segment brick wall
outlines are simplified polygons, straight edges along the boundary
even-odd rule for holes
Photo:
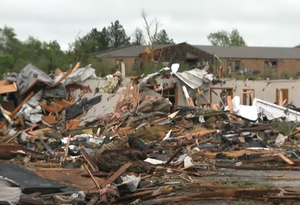
[[[272,71],[279,76],[280,76],[284,73],[288,74],[289,76],[293,76],[297,74],[299,75],[300,73],[300,60],[280,59],[278,60],[277,61],[277,68]],[[252,69],[257,70],[263,73],[264,72],[269,72],[272,70],[266,70],[266,68],[265,59],[223,59],[225,58],[221,59],[224,64],[224,72],[228,71],[227,70],[227,62],[230,61],[240,60],[244,68],[248,68]]]
[[[133,70],[133,68],[136,62],[136,59],[138,59],[138,57],[119,57],[117,58],[106,58],[104,59],[105,63],[105,65],[108,65],[109,67],[109,68],[114,66],[115,65],[117,60],[121,60],[125,63],[126,73],[134,71]]]

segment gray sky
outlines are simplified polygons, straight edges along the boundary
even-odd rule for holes
[[[0,7],[0,27],[6,25],[14,28],[17,34],[19,39],[24,40],[31,35],[43,41],[57,40],[63,49],[67,49],[69,43],[73,42],[78,34],[82,36],[94,28],[101,30],[104,26],[108,26],[112,21],[119,20],[126,30],[127,35],[131,36],[136,27],[143,27],[143,22],[140,13],[141,9],[145,9],[148,14],[149,19],[156,17],[161,20],[162,26],[167,32],[170,38],[173,38],[176,43],[184,42],[185,41],[191,44],[197,44],[208,45],[207,36],[209,33],[218,31],[223,29],[229,31],[234,28],[237,28],[249,46],[279,46],[288,47],[300,44],[300,28],[299,24],[300,14],[300,0],[211,0],[207,1],[197,0],[188,0],[184,1],[180,0],[125,0],[15,0],[3,1]]]

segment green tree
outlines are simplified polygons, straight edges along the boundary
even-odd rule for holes
[[[21,46],[21,42],[18,38],[17,40],[17,36],[13,28],[6,26],[3,27],[5,28],[0,28],[0,54],[7,54],[12,56],[13,60],[14,61],[12,66],[9,67],[12,68],[13,68],[16,61],[18,59]]]
[[[132,44],[138,46],[145,45],[146,43],[142,29],[141,29],[137,27],[134,32],[132,42]]]
[[[7,69],[11,69],[11,71],[20,71],[26,64],[31,63],[41,69],[45,71],[59,67],[64,70],[70,67],[70,63],[74,63],[74,55],[69,52],[63,51],[57,41],[44,42],[39,40],[39,39],[31,36],[24,41],[19,40],[13,28],[6,26],[4,28],[0,28],[0,73],[6,72]]]
[[[0,67],[1,73],[3,73],[9,70],[10,68],[11,70],[14,64],[14,59],[12,55],[8,54],[3,54],[1,55],[0,56]]]
[[[0,27],[0,51],[1,53],[5,53],[14,54],[15,52],[16,45],[20,43],[20,42],[16,37],[16,35],[14,29],[10,27],[6,26],[2,29]]]
[[[110,42],[110,47],[113,48],[117,48],[122,46],[129,45],[130,43],[130,37],[128,37],[123,26],[122,26],[118,20],[115,20],[117,21],[111,23],[111,25],[107,28],[109,36]]]
[[[153,43],[156,44],[174,44],[174,43],[173,39],[170,39],[165,29],[161,30],[157,35],[156,38]]]
[[[107,27],[103,27],[102,31],[98,31],[97,28],[94,28],[87,34],[86,39],[89,42],[90,46],[89,50],[90,49],[89,53],[99,52],[100,51],[105,50],[109,48],[109,40],[110,42],[109,34],[106,28]]]
[[[234,29],[230,32],[228,32],[224,30],[219,31],[214,33],[210,33],[207,37],[208,41],[214,46],[247,46],[245,41],[243,37],[242,37],[237,29]]]
[[[75,42],[70,45],[69,54],[71,56],[73,56],[74,60],[74,61],[78,61],[82,62],[86,60],[89,56],[90,53],[93,53],[93,48],[95,44],[87,35],[83,37],[78,37],[75,41]]]
[[[75,61],[79,61],[84,62],[89,58],[90,54],[108,49],[109,48],[111,39],[107,28],[103,27],[102,31],[98,31],[97,28],[93,28],[89,33],[82,37],[78,37],[75,41],[75,42],[71,44],[68,53],[68,55],[72,55],[75,60]]]

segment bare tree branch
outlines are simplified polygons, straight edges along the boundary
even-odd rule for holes
[[[145,10],[142,10],[141,12],[141,16],[143,19],[145,24],[144,27],[145,29],[150,42],[151,43],[152,43],[151,34],[151,24],[148,23],[147,16],[147,12],[146,14]]]
[[[159,19],[155,18],[149,23],[148,19],[147,18],[147,14],[144,10],[141,11],[141,16],[144,21],[144,27],[146,31],[149,41],[148,43],[150,52],[151,54],[151,61],[155,63],[153,64],[157,65],[159,61],[155,61],[154,58],[154,47],[153,49],[154,44],[157,39],[157,34],[158,36],[159,29],[161,25]],[[153,32],[152,34],[152,30],[153,28]],[[156,70],[156,66],[155,67]],[[159,59],[160,61],[160,58]]]

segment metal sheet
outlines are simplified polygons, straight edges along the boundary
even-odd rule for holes
[[[62,84],[66,85],[74,83],[78,83],[83,82],[88,79],[91,78],[97,78],[96,74],[95,73],[95,69],[91,67],[91,64],[83,68],[80,68],[70,74],[66,79],[62,81]],[[55,81],[55,83],[59,81],[64,75],[66,73],[61,73],[60,75],[56,76]]]
[[[31,64],[28,64],[27,66],[22,69],[17,78],[18,93],[23,94],[32,86],[38,81],[52,84],[53,82],[52,78],[43,71],[39,69]]]
[[[7,178],[14,180],[15,182],[19,184],[23,192],[28,194],[31,193],[36,192],[37,190],[42,193],[45,192],[49,193],[53,192],[54,193],[58,192],[58,190],[65,187],[65,186],[55,181],[50,180],[42,178],[38,176],[32,172],[23,168],[19,165],[1,162],[0,163],[0,175]]]
[[[6,204],[3,202],[6,202],[10,204],[16,204],[18,203],[22,193],[21,189],[18,185],[18,184],[11,180],[0,176],[0,204]]]
[[[173,74],[177,77],[188,86],[192,89],[195,89],[201,87],[203,83],[206,83],[212,81],[213,77],[213,75],[212,74],[208,74],[206,71],[195,68],[195,69],[188,71],[187,71],[180,73],[175,73]]]
[[[255,98],[253,101],[253,106],[255,106],[257,110],[257,112],[265,115],[268,119],[268,120],[272,120],[278,118],[285,117],[286,121],[290,121],[299,122],[300,120],[300,113],[296,111],[292,110],[282,106],[276,105],[276,104],[265,101]]]

